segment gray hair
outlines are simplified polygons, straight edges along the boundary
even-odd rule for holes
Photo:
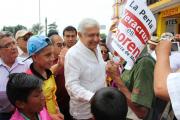
[[[13,37],[12,33],[8,31],[1,31],[0,34],[0,39],[3,39],[5,37]]]
[[[7,31],[0,31],[0,44],[2,44],[2,39],[6,37],[9,37],[13,39],[14,40],[13,34],[11,32]]]
[[[96,27],[100,28],[100,27],[99,23],[95,20],[90,18],[85,18],[87,19],[83,19],[80,23],[78,27],[78,32],[82,32],[80,33],[85,32],[85,29],[91,27]]]
[[[49,38],[53,44],[55,44],[54,37],[56,36],[60,37],[60,38],[62,41],[63,43],[64,41],[60,35],[58,34],[53,34],[55,35],[51,35]]]

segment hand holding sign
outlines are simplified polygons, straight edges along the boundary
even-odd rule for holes
[[[115,77],[120,77],[119,65],[115,63],[113,62],[115,61],[110,60],[108,61],[107,62],[106,69],[108,76],[109,76],[113,79]]]

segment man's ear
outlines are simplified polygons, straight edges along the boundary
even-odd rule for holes
[[[33,62],[34,60],[36,62],[38,60],[37,55],[32,55]]]
[[[22,109],[25,107],[25,102],[24,102],[17,100],[15,103],[16,107]]]
[[[82,37],[82,33],[78,32],[79,39],[80,38]]]

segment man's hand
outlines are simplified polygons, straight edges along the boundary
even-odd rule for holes
[[[64,116],[61,114],[62,115],[58,114],[50,114],[51,119],[54,120],[64,120]]]
[[[117,31],[117,27],[119,22],[119,19],[117,18],[110,27],[109,31],[115,33]]]
[[[51,67],[51,71],[55,74],[53,75],[58,75],[62,73],[64,66],[65,56],[68,50],[68,48],[64,47],[61,51],[58,58],[58,62],[54,65]]]
[[[110,30],[108,31],[115,33],[117,28],[117,24],[115,23],[114,23],[110,26]]]
[[[60,112],[59,107],[56,107],[57,114],[50,114],[51,119],[54,120],[64,120],[64,115]]]
[[[120,77],[119,65],[114,63],[112,60],[108,60],[110,61],[107,61],[106,70],[109,76],[113,78],[118,77]]]
[[[65,56],[68,50],[68,48],[64,47],[61,51],[59,55],[58,62],[57,64],[62,67],[64,67],[64,64]]]
[[[171,47],[171,43],[172,45],[171,41],[165,40],[161,41],[160,42],[157,46],[156,49],[155,53],[156,51],[157,59],[162,56],[167,55],[169,56],[170,55]]]
[[[64,120],[64,115],[60,112],[59,107],[56,107],[57,113],[59,118],[62,118],[60,119]]]

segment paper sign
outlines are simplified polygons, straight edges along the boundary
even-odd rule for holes
[[[140,0],[128,0],[125,7],[125,13],[122,18],[118,26],[118,29],[114,35],[113,33],[113,40],[111,43],[111,45],[116,52],[126,61],[127,61],[127,69],[131,69],[132,68],[134,63],[141,53],[145,46],[147,42],[150,38],[152,33],[155,31],[156,27],[156,20],[154,16],[145,3]]]

